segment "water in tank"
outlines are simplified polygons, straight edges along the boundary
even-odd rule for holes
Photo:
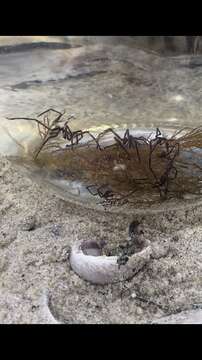
[[[6,37],[0,36],[0,120],[1,132],[0,153],[11,157],[16,164],[20,164],[30,172],[35,173],[37,179],[42,178],[49,182],[64,197],[68,192],[68,198],[80,202],[99,202],[114,205],[119,198],[122,207],[129,198],[133,207],[138,198],[146,207],[152,191],[154,199],[167,200],[175,196],[181,201],[195,196],[200,197],[201,189],[201,149],[202,145],[201,122],[202,40],[200,36],[59,36]],[[44,138],[52,136],[43,147]],[[182,178],[186,180],[182,187]],[[147,196],[141,197],[145,191]],[[53,123],[59,117],[59,122]],[[135,196],[127,197],[131,193]],[[36,119],[44,124],[39,124]]]

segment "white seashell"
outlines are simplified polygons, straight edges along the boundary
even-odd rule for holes
[[[98,251],[95,256],[90,255],[84,252],[83,245],[85,245],[85,249],[92,249],[92,242],[85,242],[81,241],[74,244],[71,249],[70,260],[70,264],[73,270],[83,279],[95,284],[106,284],[118,282],[129,279],[135,275],[150,259],[152,251],[150,245],[145,248],[141,251],[130,256],[129,259],[125,265],[121,265],[119,266],[117,262],[118,258],[117,256],[112,256],[98,255]]]

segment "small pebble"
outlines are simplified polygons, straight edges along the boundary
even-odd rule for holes
[[[129,238],[130,238],[137,233],[138,225],[139,227],[139,222],[137,221],[132,221],[130,225],[129,226],[128,235],[129,233]]]
[[[133,299],[136,298],[136,293],[134,291],[131,295],[132,300]]]
[[[35,229],[36,227],[36,219],[35,215],[30,215],[26,217],[21,221],[20,227],[22,231],[31,231]]]
[[[179,239],[178,235],[174,235],[171,240],[171,241],[176,242],[180,241],[179,240]]]
[[[58,224],[54,224],[51,230],[52,233],[56,236],[60,236],[61,230],[62,230],[62,226]]]

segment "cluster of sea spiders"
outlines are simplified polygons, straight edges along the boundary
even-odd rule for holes
[[[20,120],[35,121],[37,124],[39,133],[41,137],[42,141],[34,156],[35,160],[37,158],[42,150],[51,140],[60,136],[68,142],[65,146],[65,150],[74,150],[83,146],[90,146],[93,142],[98,150],[103,151],[111,146],[124,150],[122,151],[126,154],[129,160],[131,156],[131,149],[135,150],[135,156],[137,156],[138,162],[141,163],[141,145],[145,145],[148,150],[148,168],[154,180],[153,187],[158,189],[161,198],[165,198],[168,191],[168,184],[170,180],[176,178],[177,174],[177,170],[174,165],[174,161],[179,152],[179,143],[174,139],[168,139],[162,135],[161,131],[157,127],[155,136],[135,136],[130,133],[130,129],[126,129],[124,134],[122,137],[112,128],[108,128],[96,136],[87,130],[77,130],[73,131],[68,123],[75,116],[73,115],[69,116],[66,121],[62,120],[65,112],[62,113],[51,108],[39,114],[37,118],[18,117],[12,118],[7,118],[10,120]],[[100,186],[92,185],[87,186],[88,191],[95,196],[99,196],[103,201],[105,205],[109,204],[109,205],[127,202],[133,191],[124,196],[115,194],[108,184],[104,184]],[[160,156],[166,160],[164,172],[159,176],[152,167],[152,157],[155,150],[159,145],[163,150]],[[104,147],[101,145],[103,137],[110,132],[114,139],[113,145],[109,145]],[[87,142],[81,142],[85,135],[86,135],[92,139]],[[51,112],[57,115],[51,122],[49,115]],[[59,146],[59,152],[61,149]],[[172,172],[172,178],[170,175]]]

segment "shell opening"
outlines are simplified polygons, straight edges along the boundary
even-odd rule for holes
[[[87,241],[86,243],[86,241],[81,244],[81,249],[85,255],[98,256],[102,255],[101,247],[99,245],[96,241]]]

